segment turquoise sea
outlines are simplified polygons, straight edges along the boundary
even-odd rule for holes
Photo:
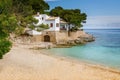
[[[55,48],[48,50],[51,52],[56,55],[67,57],[71,57],[82,61],[86,61],[90,63],[100,64],[101,65],[108,66],[114,68],[120,69],[120,29],[85,29],[87,30],[83,30],[86,32],[93,35],[96,39],[94,42],[91,42],[84,45],[75,46],[70,48]]]

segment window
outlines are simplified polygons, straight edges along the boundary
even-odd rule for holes
[[[42,20],[44,20],[44,17],[42,17]]]
[[[50,23],[50,27],[53,27],[53,23]]]
[[[56,27],[59,27],[59,23],[56,23]]]

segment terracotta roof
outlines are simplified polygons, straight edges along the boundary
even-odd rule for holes
[[[45,20],[54,20],[58,18],[59,17],[49,17],[49,18]]]
[[[67,24],[67,22],[62,20],[60,20],[60,23]]]

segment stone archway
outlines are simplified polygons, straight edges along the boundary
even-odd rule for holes
[[[44,38],[44,42],[50,42],[50,36],[49,35],[45,35]]]

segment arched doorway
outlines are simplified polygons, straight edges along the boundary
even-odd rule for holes
[[[44,38],[44,42],[50,42],[50,36],[49,35],[45,35]]]

